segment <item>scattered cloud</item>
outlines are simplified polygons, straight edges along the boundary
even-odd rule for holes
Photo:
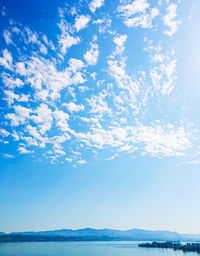
[[[96,65],[99,55],[98,45],[97,44],[92,42],[91,44],[91,48],[84,54],[84,58],[86,62],[90,65]]]
[[[84,105],[80,104],[80,105],[75,104],[74,102],[69,102],[71,103],[64,103],[63,106],[64,106],[72,113],[73,112],[77,112],[85,110],[84,109]]]
[[[125,151],[130,152],[134,152],[139,150],[143,154],[149,154],[153,157],[162,157],[177,156],[182,155],[185,150],[190,148],[191,145],[188,138],[188,135],[183,126],[175,127],[171,124],[169,124],[165,127],[156,124],[151,126],[145,126],[139,123],[137,126],[111,127],[113,128],[106,130],[99,128],[94,128],[92,133],[90,132],[86,134],[81,133],[77,134],[78,138],[88,146],[97,148],[101,149],[106,146],[109,146],[117,149],[118,152]]]
[[[0,57],[0,66],[2,66],[9,70],[12,70],[13,66],[13,59],[11,53],[6,49],[5,49],[2,51],[3,55],[4,56]]]
[[[97,9],[103,6],[104,4],[104,0],[92,0],[89,5],[89,8],[91,12],[95,13],[96,9]]]
[[[51,127],[53,119],[52,117],[52,113],[51,109],[49,109],[47,105],[43,103],[41,103],[34,112],[31,116],[30,118],[37,124],[38,124],[39,130],[40,128],[40,133],[43,134],[47,132]]]
[[[68,119],[69,121],[69,115],[63,111],[61,110],[56,110],[55,112],[54,110],[54,115],[56,122],[56,126],[57,126],[62,130],[60,131],[64,131],[64,132],[69,130]]]
[[[22,95],[16,94],[12,91],[10,90],[4,90],[5,98],[4,98],[8,103],[10,105],[14,103],[14,101],[23,102],[28,102],[29,96],[30,95],[20,94]]]
[[[20,105],[15,105],[17,106],[14,106],[15,113],[10,113],[5,115],[5,118],[10,120],[11,122],[11,126],[19,126],[21,124],[25,124],[29,118],[30,116],[31,110],[27,108]]]
[[[137,13],[144,13],[149,6],[149,5],[146,0],[136,0],[131,3],[126,4],[126,2],[118,7],[118,11],[122,13],[124,14],[122,15],[129,17]],[[120,2],[123,3],[123,1]]]
[[[6,16],[7,12],[6,7],[4,5],[1,10],[1,14],[3,17]]]
[[[78,44],[80,41],[79,37],[73,37],[68,34],[69,33],[64,33],[66,34],[62,34],[60,37],[59,42],[61,49],[62,54],[66,54],[67,50],[68,49],[72,46]]]
[[[11,154],[3,153],[2,154],[3,159],[4,158],[11,159],[15,158],[15,156]]]
[[[64,56],[66,54],[68,49],[72,47],[74,45],[76,45],[80,43],[80,38],[77,36],[74,37],[71,33],[71,29],[69,25],[65,19],[63,17],[58,25],[61,31],[61,34],[58,35],[58,43],[60,47],[61,52]]]
[[[0,129],[0,136],[5,137],[9,136],[10,134],[7,130],[3,129]]]
[[[128,26],[129,27],[139,27],[139,26],[143,28],[152,28],[152,22],[155,17],[159,15],[159,10],[156,8],[149,8],[149,5],[146,0],[136,0],[131,3],[129,3],[121,1],[121,5],[119,5],[118,10],[118,11],[120,14],[124,19],[124,24]]]
[[[163,18],[164,22],[165,25],[169,27],[169,30],[165,30],[164,33],[169,36],[171,36],[177,31],[178,25],[179,23],[180,25],[180,21],[176,19],[177,17],[176,11],[177,9],[177,4],[172,3],[168,5],[166,9],[166,14]]]
[[[86,28],[87,24],[89,23],[91,18],[90,17],[90,16],[81,15],[76,17],[74,26],[77,31],[77,32],[84,28]]]
[[[22,146],[20,146],[19,148],[18,146],[18,150],[20,154],[30,154],[34,152],[35,151],[28,150]]]
[[[125,50],[124,45],[127,39],[127,35],[121,35],[114,38],[114,43],[117,45],[116,50],[116,54],[121,54],[124,50],[124,48]]]
[[[193,165],[199,165],[200,164],[200,160],[192,160],[184,162],[184,164]]]
[[[65,158],[66,161],[68,162],[72,162],[73,160],[74,159],[67,157],[69,158]]]
[[[78,163],[82,165],[87,163],[86,160],[80,159],[82,160],[77,160],[77,164]]]
[[[9,46],[9,44],[13,44],[11,32],[9,30],[5,29],[3,33],[4,38],[7,45],[8,44]]]

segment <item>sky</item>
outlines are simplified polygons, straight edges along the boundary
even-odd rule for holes
[[[200,1],[196,0],[79,0],[74,1],[0,0],[0,124],[0,231],[5,232],[70,228],[76,229],[85,227],[126,229],[137,228],[156,230],[169,230],[184,233],[200,233],[199,215],[200,211],[200,145],[200,99],[200,42],[199,23]]]

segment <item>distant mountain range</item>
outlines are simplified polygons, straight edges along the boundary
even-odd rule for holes
[[[54,241],[54,237],[56,241],[71,241],[76,240],[80,241],[85,240],[91,240],[95,241],[100,240],[116,240],[149,241],[200,241],[200,235],[190,234],[180,234],[175,232],[167,231],[154,231],[139,229],[132,229],[123,231],[112,229],[98,229],[87,228],[83,229],[74,230],[70,229],[65,229],[49,231],[29,232],[16,232],[7,234],[0,232],[0,242],[2,237],[9,237],[12,241],[12,238],[17,237],[25,237],[26,241],[29,236],[31,240],[34,236],[34,239],[39,240],[49,240]]]

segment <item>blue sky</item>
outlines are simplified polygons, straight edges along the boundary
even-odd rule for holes
[[[6,232],[28,230],[42,230],[62,228],[105,227],[124,229],[133,228],[166,229],[187,233],[198,233],[199,200],[200,189],[198,185],[200,160],[199,145],[200,126],[199,122],[200,46],[199,20],[200,2],[196,0],[189,1],[169,0],[152,1],[142,0],[111,1],[103,0],[57,1],[20,1],[2,0],[0,4],[0,68],[1,74],[0,107],[1,111],[0,118],[0,162],[1,166],[0,179],[1,230]]]

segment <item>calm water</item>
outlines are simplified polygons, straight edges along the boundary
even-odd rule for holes
[[[44,242],[30,243],[0,243],[0,256],[198,256],[198,253],[185,253],[181,251],[175,251],[168,249],[141,248],[137,246],[138,242]]]

